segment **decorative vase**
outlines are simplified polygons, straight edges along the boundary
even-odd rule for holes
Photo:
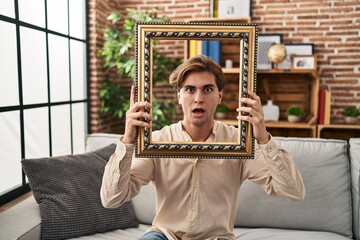
[[[355,117],[345,116],[344,118],[344,122],[347,124],[356,124],[357,122],[357,117]]]
[[[288,122],[295,123],[293,122],[298,122],[302,119],[300,118],[302,117],[293,115],[289,115],[287,116]]]
[[[221,112],[216,112],[215,115],[216,118],[219,119],[225,119],[227,115],[227,113]]]
[[[273,105],[273,101],[272,100],[268,100],[266,105],[263,106],[264,118],[265,121],[278,121],[279,119],[279,114],[280,116],[279,110],[279,106],[275,105]]]

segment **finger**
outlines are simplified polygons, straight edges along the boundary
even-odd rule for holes
[[[250,116],[246,116],[242,115],[241,116],[237,116],[237,119],[240,120],[246,121],[250,123],[252,123],[252,118]]]
[[[256,113],[256,110],[254,108],[250,107],[240,107],[235,110],[238,112],[244,112],[252,114]]]
[[[248,115],[239,115],[241,116],[237,116],[238,121],[239,120],[243,120],[248,122],[254,126],[254,127],[260,124],[261,124],[262,120],[262,119],[256,116]]]
[[[244,103],[248,105],[249,106],[255,106],[257,103],[257,101],[253,99],[247,98],[240,98],[239,101],[240,103]]]
[[[152,124],[151,122],[141,121],[143,120],[131,119],[133,120],[129,121],[129,126],[138,127],[143,127],[152,128]]]
[[[137,112],[142,109],[145,108],[150,108],[152,107],[150,103],[148,102],[137,102],[133,104],[128,111],[129,112]]]
[[[134,105],[135,103],[135,88],[136,90],[135,85],[132,85],[131,88],[130,103],[130,107]]]
[[[260,97],[253,92],[254,91],[249,90],[248,93],[252,99],[256,100],[256,101],[260,100]]]
[[[241,112],[241,115],[244,116],[249,116],[253,118],[256,118],[261,119],[262,117],[260,113],[253,108],[251,107],[240,107],[236,109],[238,111],[236,112]]]
[[[128,113],[126,117],[130,120],[131,119],[135,119],[137,120],[142,118],[143,119],[147,119],[151,121],[154,119],[152,118],[151,114],[143,112],[134,112],[132,113]]]
[[[249,98],[240,98],[239,101],[243,103],[251,104],[255,104],[256,102],[256,100]]]

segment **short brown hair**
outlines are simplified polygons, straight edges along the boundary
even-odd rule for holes
[[[217,87],[220,92],[223,89],[226,83],[225,77],[223,73],[222,68],[213,60],[210,57],[202,55],[198,55],[193,57],[186,60],[180,65],[170,74],[169,79],[170,85],[177,89],[181,89],[182,84],[189,74],[193,72],[209,72],[214,74]]]

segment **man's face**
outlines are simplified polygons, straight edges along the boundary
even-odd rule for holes
[[[220,102],[222,97],[222,90],[220,93],[216,85],[215,77],[212,73],[208,72],[194,72],[189,74],[183,83],[179,91],[178,96],[178,100],[182,107],[184,114],[183,125],[193,125],[201,127],[205,124],[212,124],[215,111],[217,106]]]

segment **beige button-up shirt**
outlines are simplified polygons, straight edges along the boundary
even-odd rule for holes
[[[220,236],[235,239],[233,232],[237,203],[238,192],[242,183],[247,179],[251,180],[264,189],[267,194],[276,195],[292,200],[300,200],[304,198],[305,191],[301,175],[292,160],[291,156],[271,139],[267,144],[255,146],[255,158],[246,160],[230,159],[170,158],[133,158],[134,145],[124,144],[119,140],[115,153],[111,157],[105,168],[101,190],[101,197],[103,205],[110,208],[118,207],[133,197],[139,192],[141,187],[151,181],[155,184],[157,193],[156,210],[156,216],[153,221],[152,230],[161,231],[170,239],[215,239]],[[193,141],[178,122],[153,133],[153,141]],[[206,141],[211,142],[237,142],[237,131],[233,126],[229,126],[220,122],[215,122],[212,133]]]

